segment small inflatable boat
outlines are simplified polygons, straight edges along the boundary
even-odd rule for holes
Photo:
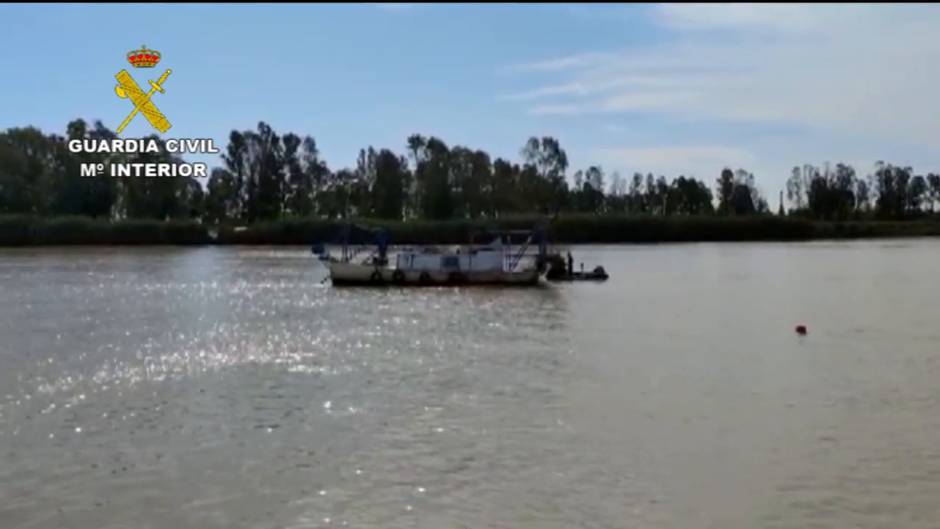
[[[605,270],[602,266],[598,266],[589,272],[574,272],[570,274],[563,273],[548,275],[545,278],[554,281],[606,281],[609,277]]]

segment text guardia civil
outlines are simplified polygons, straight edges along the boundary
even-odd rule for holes
[[[73,139],[68,142],[69,151],[73,153],[115,153],[130,154],[167,152],[177,154],[216,154],[220,152],[212,139],[168,139],[163,141],[163,149],[155,139],[118,139]],[[82,163],[81,168],[81,176],[93,176],[106,175],[114,177],[206,177],[208,173],[206,164],[201,162],[116,162],[106,163]]]

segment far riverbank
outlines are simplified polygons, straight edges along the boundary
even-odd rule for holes
[[[553,243],[632,243],[734,241],[785,241],[898,237],[940,236],[940,221],[935,219],[900,221],[855,220],[851,221],[819,221],[771,216],[727,217],[576,215],[562,215],[552,223],[550,234]],[[196,222],[139,220],[106,221],[82,217],[56,217],[0,216],[0,246],[89,245],[301,245],[317,242],[332,242],[343,221],[319,219],[289,219],[257,223],[244,227],[204,225]],[[353,219],[357,224],[387,227],[395,244],[455,244],[468,242],[473,234],[489,229],[525,230],[534,227],[539,217],[515,217],[506,219],[429,221],[421,220],[392,222],[373,219]]]

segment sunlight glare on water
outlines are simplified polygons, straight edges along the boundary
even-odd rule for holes
[[[539,289],[441,288],[339,289],[320,283],[326,272],[306,248],[209,248],[17,249],[0,253],[0,528],[209,527],[638,527],[663,528],[932,527],[940,517],[940,385],[940,333],[935,240],[575,247],[576,260],[604,266],[612,277],[607,283],[554,284]],[[801,322],[810,329],[803,338],[792,331]]]

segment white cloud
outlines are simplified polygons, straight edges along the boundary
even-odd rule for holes
[[[713,29],[737,29],[791,31],[806,31],[817,29],[819,21],[818,11],[825,8],[819,5],[803,4],[665,4],[657,7],[656,15],[659,21],[665,25],[678,29],[700,30]]]
[[[497,99],[511,101],[526,101],[544,98],[554,96],[577,95],[585,95],[599,90],[594,86],[590,86],[580,82],[573,82],[557,85],[550,85],[524,92],[499,96]]]
[[[586,67],[596,64],[600,64],[616,57],[614,54],[604,53],[584,53],[547,60],[517,65],[511,68],[518,71],[545,72],[550,72],[574,69]]]
[[[652,110],[666,108],[678,104],[686,103],[690,100],[695,98],[696,94],[692,92],[674,91],[650,91],[646,92],[620,92],[602,100],[596,108],[601,111],[621,112],[626,111]]]
[[[517,68],[521,71],[552,73],[554,81],[508,97],[527,103],[532,114],[611,114],[642,111],[692,119],[796,125],[830,132],[893,140],[940,149],[940,106],[936,102],[935,86],[940,86],[940,42],[933,29],[940,26],[940,9],[930,6],[703,5],[689,6],[676,4],[655,7],[654,20],[675,32],[675,38],[663,44],[613,53],[600,51],[544,60]]]
[[[543,105],[538,105],[529,109],[529,113],[533,115],[575,115],[583,112],[583,109],[579,105],[571,104],[547,104]]]
[[[412,9],[421,5],[422,4],[416,3],[373,3],[372,5],[381,10],[388,11],[403,11]]]
[[[608,93],[617,89],[632,90],[654,90],[659,91],[680,88],[687,88],[691,85],[699,85],[709,82],[709,77],[680,72],[665,77],[661,72],[645,73],[627,72],[621,75],[614,72],[607,72],[606,75],[595,72],[577,81],[548,85],[527,91],[499,96],[498,99],[509,101],[528,101],[548,98],[556,96],[584,97],[599,94]]]

